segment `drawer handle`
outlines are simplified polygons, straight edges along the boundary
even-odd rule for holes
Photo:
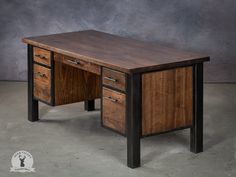
[[[46,78],[47,77],[46,74],[39,72],[34,73],[35,76],[45,77]]]
[[[67,59],[67,62],[78,65],[79,64],[81,63],[78,61],[71,60]]]
[[[105,77],[103,78],[113,82],[117,82],[119,80],[109,77]]]
[[[106,99],[113,102],[118,102],[118,100],[116,99],[111,98],[113,97],[103,97]]]
[[[34,56],[41,58],[42,59],[46,59],[44,60],[48,59],[44,56],[39,54],[37,54]]]

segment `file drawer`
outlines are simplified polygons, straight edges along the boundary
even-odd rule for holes
[[[110,128],[119,132],[123,134],[125,134],[125,115],[126,99],[126,95],[122,93],[106,88],[103,87],[102,109],[103,110],[102,115],[102,122],[103,126]]]
[[[33,74],[34,82],[34,97],[39,99],[45,102],[50,103],[51,103],[51,70],[45,67],[35,64],[34,65],[34,76]]]

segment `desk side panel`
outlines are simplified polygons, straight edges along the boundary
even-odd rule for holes
[[[192,66],[186,67],[178,68],[156,72],[147,73],[142,75],[142,135],[145,136],[160,133],[177,129],[192,126],[193,104],[193,89]]]

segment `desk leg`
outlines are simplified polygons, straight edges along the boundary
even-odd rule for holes
[[[33,98],[33,47],[30,45],[28,45],[28,120],[33,122],[38,120],[38,101]]]
[[[91,111],[95,110],[95,100],[87,100],[85,101],[84,102],[84,109],[87,111]]]
[[[126,122],[127,128],[126,126],[127,142],[127,163],[128,167],[133,168],[139,167],[140,165],[140,147],[141,127],[141,78],[140,74],[135,74],[133,75],[127,75],[127,86],[126,91],[127,89],[126,100],[127,98],[126,107]]]
[[[198,153],[203,151],[203,63],[200,63],[193,66],[193,125],[191,129],[190,147],[191,152]]]

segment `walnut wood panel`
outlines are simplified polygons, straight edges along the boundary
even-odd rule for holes
[[[99,65],[84,61],[77,58],[74,58],[67,56],[61,54],[55,53],[56,57],[54,57],[56,61],[62,62],[68,65],[70,65],[77,68],[87,71],[94,73],[98,75],[101,75],[101,67]]]
[[[101,87],[100,80],[100,76],[97,75],[65,64],[60,62],[55,61],[55,80],[54,78],[55,86],[55,105],[59,105],[72,103],[82,101],[94,99],[100,97],[101,91],[100,93]],[[57,55],[53,56],[57,58]]]
[[[103,68],[103,77],[102,75],[103,84],[109,86],[119,89],[123,91],[125,91],[125,73],[123,73],[116,71],[106,68]]]
[[[179,68],[157,72],[147,73],[142,75],[142,133],[145,137],[145,135],[153,134],[163,132],[174,129],[185,127],[192,125],[193,103],[193,88],[192,67],[185,67],[183,68]]]
[[[126,98],[125,94],[119,92],[103,87],[103,91],[102,108],[102,122],[103,126],[108,127],[117,131],[123,134],[125,134],[125,112]]]
[[[35,64],[34,65],[34,97],[35,97],[39,99],[48,103],[51,103],[51,70],[42,66]]]
[[[207,56],[191,52],[184,51],[166,47],[155,43],[145,42],[140,41],[117,36],[105,33],[92,30],[87,31],[73,32],[43,36],[24,38],[23,42],[36,46],[44,48],[59,53],[86,61],[117,70],[128,73],[141,72],[151,71],[156,70],[176,67],[177,66],[184,66],[210,60]]]
[[[51,66],[51,53],[50,51],[35,47],[33,49],[34,57],[33,55],[34,61],[35,61],[39,63],[44,64],[50,66]]]

